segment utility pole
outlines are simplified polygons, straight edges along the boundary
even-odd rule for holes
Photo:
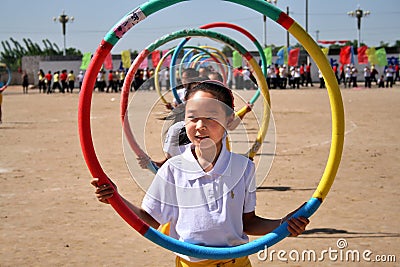
[[[264,48],[268,47],[267,46],[267,18],[264,14],[263,16],[263,31],[264,39],[263,37],[264,41]],[[264,0],[271,4],[277,5],[277,1],[279,0]]]

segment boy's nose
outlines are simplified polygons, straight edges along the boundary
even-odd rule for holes
[[[203,119],[199,118],[196,123],[196,128],[199,129],[205,128],[205,124]]]

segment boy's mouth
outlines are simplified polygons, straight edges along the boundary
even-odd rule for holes
[[[208,136],[195,136],[196,139],[200,140],[200,141],[205,139],[210,137]]]

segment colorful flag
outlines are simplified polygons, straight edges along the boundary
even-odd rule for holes
[[[352,65],[353,64],[354,65],[355,64],[354,53],[354,49],[352,45],[350,51],[352,52],[350,53],[351,57],[350,60]]]
[[[368,57],[366,52],[368,48],[367,46],[362,46],[358,48],[357,47],[358,60],[358,64],[368,64]]]
[[[121,52],[121,57],[123,65],[123,68],[127,69],[130,68],[131,64],[131,54],[129,50],[125,50]]]
[[[287,49],[284,45],[277,53],[278,58],[276,62],[276,64],[281,65],[287,64]]]
[[[298,61],[300,50],[300,48],[294,48],[296,49],[292,49],[289,51],[288,66],[296,66],[298,65]]]
[[[165,58],[164,59],[162,66],[163,67],[169,67],[171,60],[172,54],[169,55]],[[162,52],[164,57],[164,55],[165,55],[170,51],[168,50],[163,50]]]
[[[108,70],[112,70],[113,69],[113,65],[111,52],[109,52],[104,61],[104,68]]]
[[[158,50],[156,50],[152,52],[151,55],[152,60],[153,68],[156,68],[159,63],[160,59],[160,51]]]
[[[87,70],[89,64],[91,59],[92,54],[90,53],[92,52],[86,52],[88,53],[84,53],[82,58],[82,62],[80,68],[82,70]]]
[[[145,57],[144,59],[139,66],[140,69],[143,69],[148,68],[148,57]]]
[[[266,62],[267,66],[273,65],[272,64],[272,49],[271,47],[267,47],[263,49],[264,53],[264,54],[266,58],[267,64]]]
[[[351,46],[345,46],[341,48],[340,54],[340,58],[339,63],[343,65],[350,64],[350,60],[351,54],[350,56],[351,50]]]
[[[377,50],[376,49],[377,64],[380,66],[384,66],[388,65],[388,64],[385,48],[381,48]]]
[[[376,52],[375,47],[371,47],[367,49],[366,53],[368,57],[368,62],[369,60],[370,64],[372,64],[376,65],[378,62],[376,55]]]
[[[233,68],[237,68],[242,66],[242,57],[238,51],[237,53],[236,49],[234,52],[233,50]]]
[[[325,56],[328,56],[329,51],[329,47],[325,48],[320,49],[322,50],[322,51]]]

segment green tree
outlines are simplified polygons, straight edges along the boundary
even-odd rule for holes
[[[380,47],[389,47],[389,43],[382,41],[380,41]]]
[[[62,55],[63,53],[55,43],[51,43],[48,39],[42,40],[44,47],[43,49],[39,44],[33,42],[29,39],[23,38],[23,46],[16,40],[10,37],[10,40],[1,41],[1,43],[3,50],[0,54],[0,61],[6,64],[12,71],[16,71],[21,66],[22,56],[41,56],[58,55]],[[68,48],[66,51],[67,55],[82,55],[81,51],[74,48]]]

